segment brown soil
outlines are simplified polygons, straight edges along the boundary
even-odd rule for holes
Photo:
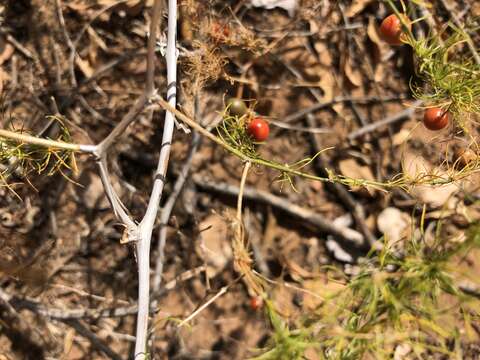
[[[413,53],[408,46],[390,47],[380,41],[375,29],[388,10],[379,1],[301,1],[293,18],[280,8],[269,10],[247,6],[248,1],[180,1],[180,110],[192,115],[195,95],[199,100],[197,118],[206,124],[218,120],[226,97],[237,96],[253,101],[257,112],[272,121],[269,141],[257,148],[262,157],[290,165],[324,150],[323,161],[330,170],[350,177],[384,181],[401,172],[403,158],[427,167],[444,166],[446,150],[460,146],[451,128],[434,134],[421,126],[422,111],[350,141],[347,136],[361,127],[400,112],[413,102],[408,84],[414,73]],[[116,317],[83,317],[77,320],[60,320],[21,304],[26,299],[49,309],[73,310],[125,308],[137,302],[137,269],[133,246],[120,244],[123,228],[110,210],[93,158],[77,156],[78,172],[67,171],[49,176],[30,173],[27,180],[15,174],[9,181],[15,193],[5,187],[0,188],[0,359],[111,359],[96,341],[102,342],[123,359],[132,358],[135,315]],[[47,116],[55,113],[53,98],[76,143],[98,143],[108,134],[144,90],[146,65],[146,41],[152,1],[74,0],[9,0],[0,4],[0,85],[4,114],[1,121],[39,134],[48,122]],[[237,198],[206,189],[201,183],[207,181],[239,186],[242,162],[205,138],[193,159],[191,172],[199,184],[190,176],[177,202],[169,226],[162,284],[177,283],[153,298],[160,303],[152,318],[151,359],[247,359],[265,345],[272,330],[262,311],[251,309],[249,290],[234,271],[228,226]],[[343,286],[328,279],[323,270],[325,264],[345,268],[324,245],[328,236],[313,225],[266,203],[246,199],[244,220],[258,271],[273,281],[268,292],[283,317],[291,321],[318,305],[318,298],[293,287],[326,294]],[[444,215],[449,233],[457,235],[465,223],[478,216],[475,176],[461,187],[384,192],[374,189],[352,188],[347,192],[365,211],[365,225],[376,239],[382,235],[377,226],[377,216],[385,207],[395,207],[408,215],[427,204],[427,225]],[[134,218],[140,220],[146,207],[160,146],[164,112],[145,110],[109,154],[112,182]],[[352,210],[328,184],[293,178],[294,187],[278,180],[278,171],[254,166],[246,182],[249,187],[271,193],[334,221]],[[189,150],[191,136],[176,129],[164,199],[168,197]],[[342,96],[355,99],[331,104],[313,113],[309,123],[304,116],[287,124],[294,130],[274,125],[301,109]],[[179,330],[178,323],[226,286],[229,290],[190,322]],[[155,84],[163,96],[166,85],[164,59],[158,54]],[[456,1],[456,12],[470,4],[469,18],[480,15],[477,3],[472,1]],[[450,15],[439,5],[430,10],[439,24]],[[152,272],[157,264],[158,225],[152,241]],[[76,60],[71,64],[69,43],[82,31],[86,31],[75,45]],[[322,165],[314,161],[302,170],[322,175]],[[228,31],[212,35],[213,22],[228,26]],[[441,215],[439,199],[448,200],[448,213]],[[317,134],[297,129],[323,128],[329,132]],[[56,137],[56,125],[49,127],[43,136]],[[206,264],[209,270],[185,275]],[[354,222],[350,227],[361,232],[361,224]],[[59,10],[65,19],[65,27],[59,22]],[[473,261],[471,279],[478,268]],[[373,97],[377,101],[354,100]],[[314,136],[321,148],[314,147]],[[13,296],[8,303],[3,295]]]

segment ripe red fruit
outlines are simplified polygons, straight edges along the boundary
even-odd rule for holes
[[[449,121],[449,115],[448,111],[443,110],[440,108],[434,107],[426,110],[424,116],[423,122],[425,127],[430,130],[434,131],[436,130],[440,130],[444,128],[448,125]]]
[[[380,26],[380,34],[382,38],[386,42],[391,45],[402,45],[405,38],[404,30],[402,26],[402,23],[396,14],[391,14],[383,20]],[[402,19],[407,25],[411,29],[410,21],[408,17],[402,14]]]
[[[252,119],[248,125],[247,130],[251,137],[252,136],[254,140],[260,142],[264,141],[268,138],[269,134],[269,125],[264,119],[260,117],[255,117],[257,118]]]
[[[259,296],[255,296],[250,298],[250,305],[251,309],[256,311],[263,307],[263,299]]]

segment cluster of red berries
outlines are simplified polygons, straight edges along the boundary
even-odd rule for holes
[[[262,117],[255,115],[249,121],[246,126],[247,133],[257,142],[262,142],[267,140],[270,131],[268,122],[263,119]],[[240,117],[248,113],[249,110],[246,105],[244,101],[234,98],[228,101],[227,107],[230,115]]]

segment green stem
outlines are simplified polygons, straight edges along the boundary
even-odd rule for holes
[[[328,177],[322,177],[296,170],[287,165],[283,165],[265,160],[260,158],[250,157],[231,145],[225,142],[220,138],[214,135],[190,118],[171,106],[161,98],[157,98],[159,104],[166,110],[173,113],[179,119],[196,131],[222,147],[239,158],[245,161],[271,168],[283,173],[298,176],[303,178],[326,183],[340,183],[349,186],[368,186],[379,189],[385,189],[418,185],[424,184],[426,179],[430,185],[446,185],[456,180],[450,176],[444,178],[440,177],[422,177],[415,179],[400,178],[388,181],[386,183],[363,179],[352,179],[335,175]]]

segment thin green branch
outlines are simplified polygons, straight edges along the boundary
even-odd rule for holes
[[[181,112],[170,106],[165,100],[158,98],[157,101],[164,109],[173,113],[179,119],[202,135],[225,149],[242,160],[273,169],[279,171],[281,177],[291,183],[291,177],[296,176],[316,181],[334,183],[340,183],[351,187],[360,186],[371,187],[382,191],[393,188],[402,188],[408,191],[408,187],[419,185],[433,185],[438,186],[450,184],[472,174],[480,171],[480,161],[474,162],[460,171],[452,171],[448,172],[444,175],[424,173],[417,174],[417,177],[411,177],[404,174],[399,175],[385,182],[376,181],[364,179],[354,179],[342,175],[338,175],[327,169],[328,177],[321,177],[305,172],[300,171],[298,166],[299,162],[292,165],[288,164],[281,164],[277,163],[244,153],[241,148],[237,148],[229,143],[224,141],[222,137],[216,136],[204,128],[198,123]]]

